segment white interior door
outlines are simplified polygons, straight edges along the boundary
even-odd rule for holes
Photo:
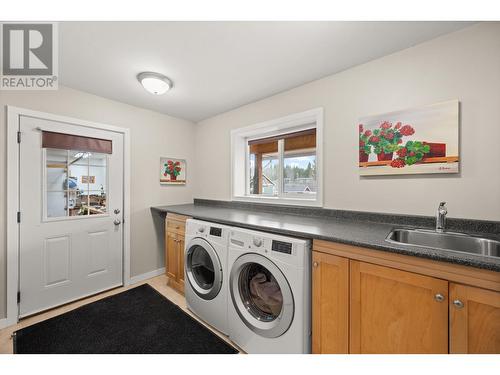
[[[123,284],[123,232],[121,223],[123,215],[123,134],[24,116],[20,116],[21,141],[20,146],[20,238],[19,267],[20,293],[19,316],[25,316]],[[54,147],[48,148],[42,147],[42,130],[110,141],[112,145],[112,153]]]

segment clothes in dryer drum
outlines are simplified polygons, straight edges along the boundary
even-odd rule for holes
[[[231,270],[229,286],[232,301],[237,313],[248,328],[259,335],[267,338],[278,337],[285,333],[293,322],[294,312],[294,298],[290,287],[285,277],[278,267],[269,259],[261,255],[253,253],[248,253],[239,257],[235,262]]]

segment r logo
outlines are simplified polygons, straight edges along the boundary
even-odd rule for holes
[[[3,24],[2,33],[3,34],[2,41],[3,52],[2,64],[3,68],[2,74],[5,76],[47,76],[53,74],[53,24],[30,24],[22,23],[20,24]]]

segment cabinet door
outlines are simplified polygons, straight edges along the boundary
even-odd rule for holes
[[[500,293],[474,287],[451,283],[450,286],[450,353],[469,353],[482,354],[491,353],[500,354]]]
[[[178,272],[178,281],[183,290],[184,284],[184,255],[185,237],[181,235],[178,235],[178,239],[177,243],[178,249],[178,261],[179,265]]]
[[[168,277],[173,280],[177,279],[178,275],[178,250],[177,235],[170,232],[167,232],[166,251],[166,268]]]
[[[349,301],[349,259],[313,251],[312,296],[312,347],[313,353],[336,353],[341,354],[348,353]]]
[[[443,280],[390,268],[357,261],[350,261],[351,286],[350,317],[350,353],[356,353],[448,353],[448,282]]]

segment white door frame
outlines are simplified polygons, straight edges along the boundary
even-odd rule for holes
[[[11,106],[7,106],[7,234],[7,263],[7,316],[3,326],[9,326],[18,323],[18,310],[17,295],[19,287],[19,260],[20,226],[17,222],[17,213],[19,209],[20,198],[19,181],[20,177],[19,170],[20,150],[18,142],[18,134],[21,116],[36,118],[70,124],[89,128],[105,130],[123,134],[124,138],[124,157],[123,228],[123,282],[124,286],[130,285],[130,130],[128,129],[94,122],[21,108]]]

